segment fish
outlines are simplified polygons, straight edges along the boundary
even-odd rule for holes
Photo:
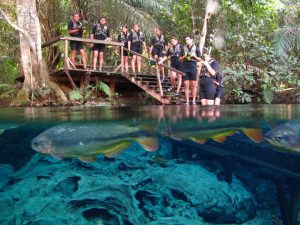
[[[282,149],[285,150],[296,152],[300,153],[300,121],[296,120],[298,121],[290,121],[282,124],[274,128],[265,134],[265,138],[269,143]]]
[[[65,123],[52,127],[40,134],[31,141],[31,147],[36,151],[42,153],[47,154],[59,159],[68,158],[77,158],[82,161],[87,162],[91,162],[96,161],[96,157],[101,154],[107,157],[114,157],[124,150],[130,147],[135,141],[139,144],[147,151],[153,152],[159,149],[159,142],[154,132],[141,129],[136,126],[131,126],[108,123],[99,124],[93,123]]]
[[[208,140],[212,140],[219,143],[223,143],[227,138],[228,137],[232,136],[239,132],[241,132],[244,134],[253,141],[253,142],[258,143],[262,142],[264,138],[263,133],[261,128],[251,128],[237,127],[213,128],[215,127],[209,128],[204,128],[206,129],[193,127],[192,128],[176,129],[176,131],[171,130],[171,132],[166,136],[168,136],[175,140],[190,140],[199,144],[205,144]]]

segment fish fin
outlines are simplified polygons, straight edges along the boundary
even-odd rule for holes
[[[108,150],[107,153],[104,153],[105,156],[109,158],[113,158],[121,153],[124,149],[128,148],[131,144],[131,142],[129,141],[124,141],[120,143],[112,148],[109,148],[109,152]],[[106,151],[105,149],[104,151]]]
[[[92,162],[94,162],[98,159],[94,156],[82,156],[78,157],[79,160],[87,163]]]
[[[136,140],[146,151],[153,152],[159,149],[159,143],[157,138],[149,137],[143,137],[141,138],[137,138]]]
[[[171,139],[178,141],[182,141],[184,139],[174,136],[170,136]]]
[[[52,157],[58,160],[62,160],[62,156],[61,156],[57,154],[51,154]]]
[[[263,138],[263,133],[261,128],[243,128],[242,131],[246,136],[256,143],[259,143],[263,141],[264,137]]]
[[[202,139],[192,138],[191,140],[196,143],[201,144],[205,144],[207,140],[206,139]]]
[[[215,142],[222,143],[226,140],[226,137],[224,136],[220,137],[215,137],[211,139],[215,141]]]

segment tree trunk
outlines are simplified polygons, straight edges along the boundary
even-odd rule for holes
[[[199,47],[201,54],[203,49],[204,48],[207,34],[207,28],[209,20],[211,16],[215,11],[217,7],[218,1],[216,0],[207,0],[206,3],[206,8],[205,17],[203,21],[203,25],[202,30],[200,37],[200,40]]]
[[[38,16],[37,9],[36,0],[16,0],[17,8],[17,15],[18,25],[20,29],[24,31],[20,33],[21,58],[24,77],[24,89],[30,89],[37,90],[42,87],[47,86],[51,87],[59,98],[60,101],[65,102],[67,101],[67,99],[63,92],[59,90],[54,84],[50,82],[48,70],[44,64],[42,58],[41,37],[41,33],[40,22]]]

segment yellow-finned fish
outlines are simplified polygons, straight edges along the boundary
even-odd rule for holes
[[[95,161],[97,155],[102,154],[108,157],[114,157],[123,150],[131,146],[131,144],[135,141],[141,145],[147,151],[155,151],[159,148],[159,144],[158,140],[154,134],[148,131],[139,129],[138,127],[134,127],[123,125],[113,124],[77,123],[67,123],[65,124],[57,125],[45,131],[32,140],[31,145],[34,150],[45,154],[49,154],[57,158],[64,158],[75,157],[86,162]]]
[[[200,144],[204,144],[206,141],[210,139],[219,143],[221,143],[225,141],[227,137],[232,136],[238,132],[242,132],[243,133],[249,138],[253,141],[257,143],[263,141],[263,136],[262,129],[260,128],[245,128],[241,127],[215,128],[197,128],[194,127],[190,128],[180,129],[180,128],[170,132],[167,136],[168,136],[176,140],[190,140]]]

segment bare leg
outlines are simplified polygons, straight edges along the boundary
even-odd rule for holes
[[[135,73],[135,65],[137,58],[137,56],[135,55],[132,56],[131,64],[131,68],[133,73]]]
[[[103,63],[103,55],[104,55],[102,51],[100,51],[99,54],[99,70],[102,71]]]
[[[185,92],[186,102],[189,102],[189,86],[190,80],[185,80],[184,82]]]
[[[87,65],[86,54],[84,49],[80,49],[80,52],[82,56],[83,66],[85,70],[87,69]]]
[[[74,66],[75,64],[75,59],[77,51],[78,50],[72,50],[71,53],[71,61],[73,64]]]
[[[207,99],[201,99],[201,105],[207,105]]]
[[[171,74],[171,88],[174,89],[175,87],[176,73],[172,71]]]
[[[197,86],[197,82],[195,81],[191,81],[191,87],[192,97],[192,101],[195,102],[196,98]]]
[[[175,92],[179,93],[182,83],[182,75],[177,74],[177,91]]]
[[[125,71],[128,72],[128,56],[124,56],[123,59],[124,59]]]
[[[141,71],[142,64],[142,60],[140,56],[138,56],[136,57],[137,61],[138,73],[142,72]]]
[[[207,101],[207,105],[214,105],[214,100],[212,100],[208,99]]]
[[[219,98],[215,98],[214,105],[220,105],[221,99]]]
[[[93,54],[94,52],[93,57],[93,69],[96,70],[97,62],[98,55],[98,51],[94,51]]]

